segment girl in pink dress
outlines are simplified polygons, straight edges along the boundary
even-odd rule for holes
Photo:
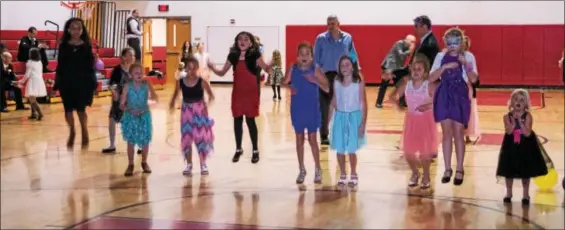
[[[430,67],[428,59],[422,55],[417,55],[411,67],[411,79],[400,86],[391,94],[390,99],[395,106],[397,101],[402,95],[405,95],[408,106],[405,117],[402,146],[405,158],[412,171],[412,175],[408,185],[410,187],[415,187],[419,184],[420,174],[418,167],[418,160],[422,164],[423,174],[420,189],[428,189],[430,186],[430,166],[433,156],[437,154],[438,146],[438,137],[437,125],[434,119],[432,107],[433,105],[433,93],[435,88],[434,84],[427,80]]]
[[[472,143],[470,142],[476,143],[479,141],[481,134],[479,126],[479,120],[477,103],[476,94],[476,88],[479,83],[479,79],[474,83],[470,83],[467,78],[467,82],[470,84],[469,89],[469,97],[471,100],[471,112],[469,121],[467,129],[465,130],[466,138],[466,143]],[[466,35],[463,40],[463,48],[465,52],[473,56],[471,52],[469,51],[471,43],[470,39]],[[472,141],[471,138],[475,138],[475,141]]]

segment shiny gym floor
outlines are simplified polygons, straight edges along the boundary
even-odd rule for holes
[[[303,186],[295,185],[298,169],[295,150],[294,133],[290,123],[288,92],[284,91],[282,101],[273,102],[271,88],[263,87],[261,95],[261,114],[258,119],[261,160],[258,164],[250,164],[251,145],[247,131],[244,127],[244,155],[239,163],[232,163],[231,158],[235,147],[230,109],[231,86],[213,85],[217,100],[208,108],[215,121],[215,153],[208,161],[210,176],[199,176],[199,167],[195,167],[193,177],[182,176],[184,166],[180,151],[179,110],[169,113],[167,106],[172,90],[166,89],[158,91],[160,102],[152,107],[154,133],[150,149],[149,163],[153,170],[152,174],[142,175],[136,158],[136,175],[126,178],[123,173],[127,165],[126,147],[118,127],[117,154],[103,154],[100,150],[108,145],[108,133],[107,128],[110,97],[99,97],[88,111],[89,119],[90,145],[81,150],[79,134],[74,149],[68,150],[65,145],[68,133],[61,103],[41,105],[46,115],[43,121],[28,121],[29,111],[15,111],[1,114],[1,228],[52,229],[70,228],[85,229],[218,229],[297,228],[318,229],[337,228],[468,229],[564,229],[563,190],[560,185],[564,169],[564,130],[563,91],[547,91],[531,90],[535,130],[544,143],[559,175],[559,179],[553,190],[539,191],[533,182],[531,188],[532,203],[528,208],[520,205],[521,187],[516,186],[513,205],[503,205],[504,185],[496,180],[495,172],[503,130],[502,116],[508,111],[505,103],[511,92],[507,90],[479,90],[479,113],[482,139],[468,146],[465,164],[465,183],[459,187],[439,182],[443,171],[443,164],[432,164],[432,190],[407,189],[410,172],[398,148],[404,115],[387,104],[383,109],[374,109],[377,87],[367,88],[370,107],[368,125],[368,144],[359,153],[359,186],[339,191],[335,189],[338,172],[335,154],[326,147],[322,147],[323,184],[313,184],[313,161],[307,145],[305,161],[309,173]],[[437,162],[442,162],[441,153]]]

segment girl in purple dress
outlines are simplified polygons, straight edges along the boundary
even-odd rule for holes
[[[453,174],[451,166],[452,147],[455,143],[457,161],[456,172],[454,178],[454,185],[460,185],[463,183],[464,175],[463,165],[465,150],[464,132],[469,123],[471,105],[468,86],[466,79],[473,83],[476,81],[478,73],[475,60],[469,53],[464,51],[462,44],[464,36],[463,31],[457,28],[448,29],[443,37],[446,44],[447,50],[439,53],[436,57],[430,72],[430,83],[440,79],[440,83],[436,90],[433,105],[435,121],[441,123],[442,133],[442,145],[444,158],[445,170],[442,179],[442,183],[449,183]]]

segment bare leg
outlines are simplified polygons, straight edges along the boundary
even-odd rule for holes
[[[69,135],[68,139],[67,144],[68,147],[72,147],[74,144],[76,132],[75,133],[74,121],[74,117],[72,112],[65,112],[65,119],[68,125],[69,129]]]
[[[345,170],[345,154],[341,153],[338,153],[337,156],[337,162],[339,166],[340,175],[338,183],[338,185],[343,185],[347,179],[347,173]]]
[[[412,172],[412,174],[410,178],[408,186],[411,187],[417,186],[420,175],[418,168],[418,162],[415,156],[414,155],[406,154],[405,153],[405,157],[408,164]]]
[[[525,199],[529,199],[529,193],[530,179],[522,179],[523,193],[523,198]]]
[[[421,183],[421,187],[422,189],[426,189],[430,187],[430,171],[431,159],[421,159],[421,162],[423,170],[423,174]]]
[[[143,148],[142,157],[142,164],[141,162],[142,169],[144,173],[151,173],[152,171],[148,164],[147,165],[147,160],[149,147],[150,146],[146,145],[141,148]]]
[[[513,179],[511,178],[505,178],[506,190],[506,196],[507,198],[511,198],[513,195],[513,189],[512,191],[513,185]]]
[[[131,176],[133,175],[134,165],[134,145],[130,143],[128,143],[127,146],[128,164],[128,166],[124,174],[124,176]]]
[[[315,165],[315,170],[314,183],[321,183],[322,181],[321,171],[320,158],[320,154],[319,147],[317,141],[316,133],[309,133],[308,136],[308,141],[311,148],[311,150],[313,157]]]
[[[442,144],[444,163],[445,170],[444,174],[442,178],[442,183],[448,183],[451,179],[452,174],[451,160],[452,156],[453,134],[453,121],[448,119],[441,122],[442,134]]]
[[[465,145],[464,134],[465,130],[463,124],[455,122],[453,122],[453,133],[455,145],[457,163],[456,166],[456,171],[454,179],[454,183],[455,185],[459,185],[463,182],[464,174],[464,169]]]
[[[85,146],[89,144],[89,139],[88,126],[88,118],[86,112],[82,111],[84,112],[78,112],[79,121],[81,126],[82,145]]]
[[[304,141],[305,137],[304,133],[296,133],[296,146],[297,158],[299,166],[299,173],[296,179],[296,183],[301,185],[304,181],[306,174],[306,170],[304,164]],[[275,91],[275,87],[273,84],[273,91]],[[275,98],[275,97],[276,96],[272,97]]]

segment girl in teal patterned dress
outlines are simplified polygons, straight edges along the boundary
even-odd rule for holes
[[[138,64],[134,64],[129,68],[129,73],[132,80],[125,85],[121,96],[120,107],[124,112],[121,122],[122,134],[124,139],[127,143],[128,162],[129,163],[124,175],[132,177],[134,169],[133,161],[134,157],[134,149],[135,145],[143,149],[141,166],[144,173],[151,173],[151,169],[147,163],[148,146],[152,138],[152,125],[151,114],[148,105],[148,95],[156,102],[157,96],[153,87],[143,76],[142,71],[142,66]]]

